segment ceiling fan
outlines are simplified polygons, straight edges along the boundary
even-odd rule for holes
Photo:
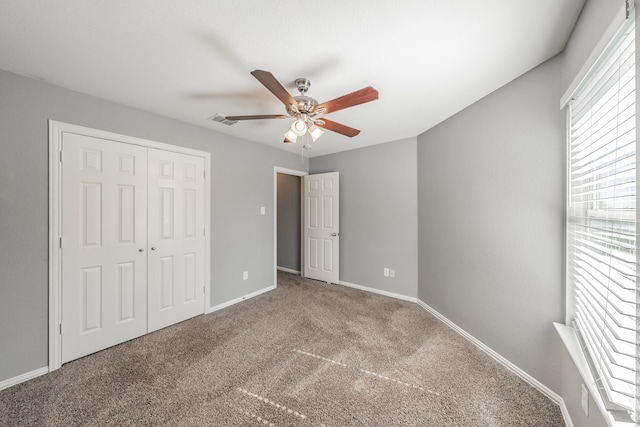
[[[216,121],[231,125],[239,121],[249,120],[294,118],[295,120],[284,136],[284,143],[295,143],[298,137],[304,136],[308,132],[314,142],[324,133],[320,128],[332,131],[349,137],[353,137],[359,134],[360,130],[326,119],[323,115],[378,99],[378,91],[370,86],[329,101],[319,104],[317,100],[306,95],[311,83],[309,79],[305,78],[296,79],[295,83],[301,95],[293,97],[269,71],[255,70],[250,73],[282,102],[286,108],[287,115],[265,115],[225,116],[218,114],[211,118]]]

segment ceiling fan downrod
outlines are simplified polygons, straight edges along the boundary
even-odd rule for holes
[[[306,93],[311,85],[310,79],[306,78],[299,78],[295,80],[296,87],[302,97],[305,93]]]

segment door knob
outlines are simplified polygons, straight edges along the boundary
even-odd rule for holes
[[[144,248],[141,248],[137,251],[141,252],[144,252]]]
[[[335,232],[331,234],[331,236],[335,236],[334,237],[339,235],[339,233],[335,233]]]
[[[154,251],[156,250],[156,247],[151,247],[151,250]]]

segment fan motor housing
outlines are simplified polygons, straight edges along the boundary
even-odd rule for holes
[[[310,80],[307,78],[299,78],[295,80],[295,82],[297,88],[301,95],[293,97],[296,103],[295,105],[286,106],[286,110],[289,115],[293,117],[298,117],[301,115],[305,115],[313,117],[322,113],[322,111],[316,111],[316,106],[320,105],[316,99],[305,95],[311,84]]]
[[[297,96],[293,97],[296,102],[297,112],[304,114],[311,114],[314,108],[318,105],[318,101],[312,97],[301,95],[303,96]],[[287,112],[291,115],[296,116],[295,111],[288,107]]]

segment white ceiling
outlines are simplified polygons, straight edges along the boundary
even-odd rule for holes
[[[298,95],[293,82],[297,77],[308,77],[312,83],[308,95],[322,102],[370,85],[379,90],[380,100],[332,113],[330,119],[363,131],[352,139],[328,131],[304,154],[311,157],[416,136],[563,50],[585,0],[326,0],[313,2],[300,0],[55,0],[0,0],[0,68],[81,92],[243,138],[300,153],[300,144],[283,144],[283,134],[291,120],[245,121],[229,126],[206,120],[213,115],[285,114],[284,106],[249,73],[255,69],[269,70],[294,95]]]

